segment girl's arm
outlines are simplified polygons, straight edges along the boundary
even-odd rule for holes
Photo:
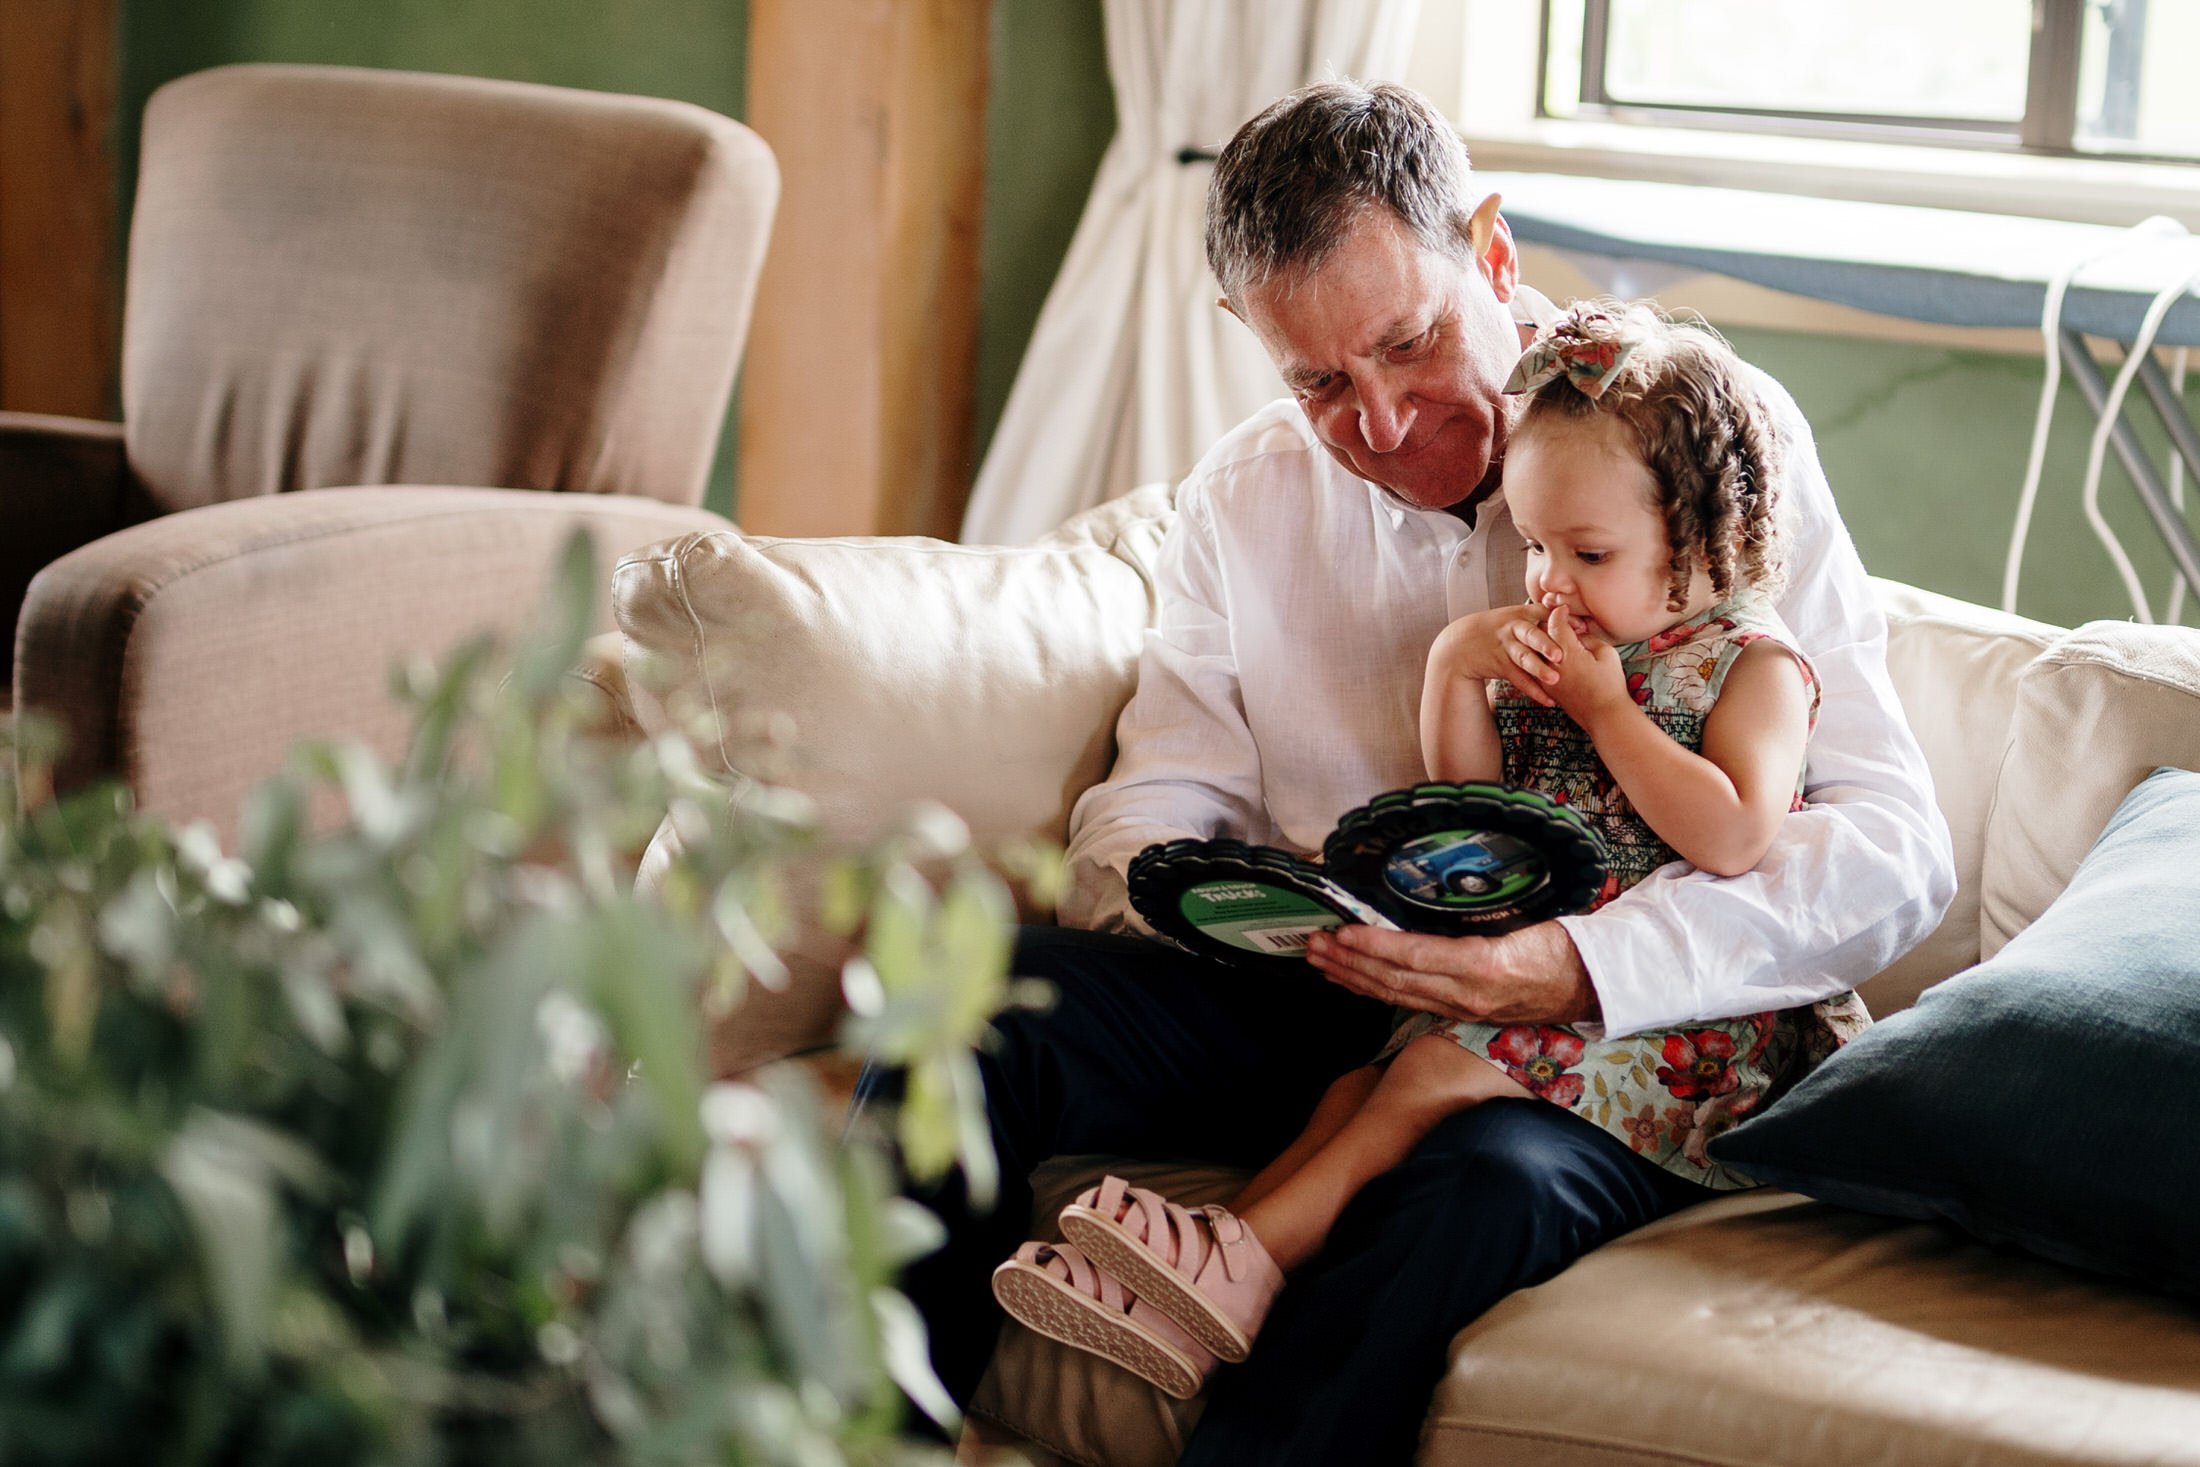
[[[1752,643],[1736,660],[1705,723],[1700,754],[1682,747],[1646,716],[1627,693],[1615,652],[1604,646],[1583,647],[1568,625],[1554,623],[1553,630],[1566,654],[1554,695],[1585,729],[1611,774],[1646,822],[1682,858],[1712,875],[1731,876],[1751,870],[1767,851],[1793,801],[1809,726],[1809,695],[1803,672],[1792,655],[1772,642]]]
[[[1486,678],[1476,674],[1449,627],[1433,644],[1427,666],[1420,709],[1420,730],[1425,766],[1431,779],[1449,782],[1497,782],[1502,776],[1502,759]]]

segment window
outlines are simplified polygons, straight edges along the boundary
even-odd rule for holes
[[[1856,137],[2077,155],[2200,161],[2200,92],[2178,75],[2180,62],[2200,53],[2200,7],[2187,0],[1811,0],[1543,0],[1541,116]]]

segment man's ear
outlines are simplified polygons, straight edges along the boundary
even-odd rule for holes
[[[1465,225],[1468,241],[1477,262],[1491,283],[1497,300],[1509,303],[1517,286],[1519,270],[1517,248],[1507,223],[1500,214],[1501,196],[1493,192],[1484,198],[1469,215]]]
[[[1473,255],[1478,259],[1485,256],[1491,244],[1497,225],[1501,203],[1501,195],[1493,193],[1484,198],[1471,212],[1466,222],[1465,231]]]

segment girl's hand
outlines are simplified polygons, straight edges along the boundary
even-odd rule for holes
[[[1594,733],[1596,724],[1622,710],[1636,712],[1618,653],[1611,645],[1595,637],[1584,640],[1577,629],[1573,615],[1561,607],[1552,609],[1544,627],[1545,635],[1559,647],[1560,655],[1549,690],[1553,700],[1581,727]]]
[[[1532,604],[1496,608],[1464,616],[1447,625],[1432,645],[1429,658],[1430,670],[1438,676],[1485,680],[1503,677],[1528,698],[1544,706],[1555,706],[1548,685],[1558,679],[1557,665],[1565,654],[1548,633],[1543,609]]]
[[[1564,609],[1563,599],[1555,593],[1545,592],[1540,603],[1546,614],[1544,621],[1547,625],[1549,612]],[[1589,619],[1567,611],[1566,617],[1577,636],[1581,637],[1588,633],[1593,624]]]

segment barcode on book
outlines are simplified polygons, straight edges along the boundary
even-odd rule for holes
[[[1304,951],[1312,932],[1321,929],[1301,928],[1287,929],[1247,929],[1242,935],[1268,951],[1280,953]]]

